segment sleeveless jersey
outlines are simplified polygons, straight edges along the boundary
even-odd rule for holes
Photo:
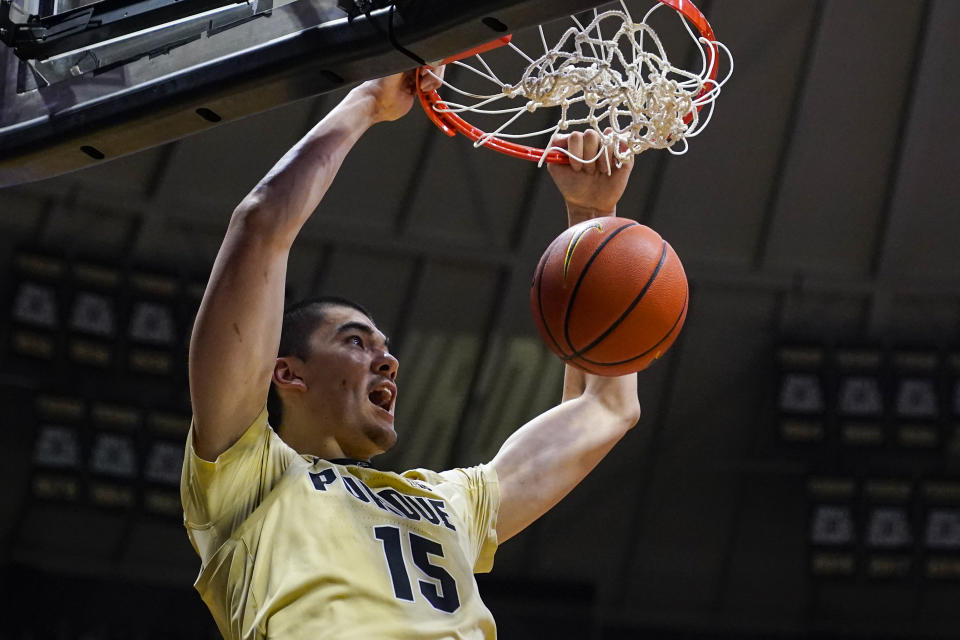
[[[185,524],[190,540],[201,559],[201,570],[195,585],[225,638],[342,639],[400,638],[419,639],[494,639],[494,619],[481,600],[473,573],[490,571],[497,542],[495,529],[499,498],[496,472],[487,465],[438,473],[420,469],[398,474],[350,465],[346,466],[299,454],[283,442],[269,426],[265,409],[239,440],[212,463],[197,457],[192,444],[193,428],[188,437],[181,487]]]

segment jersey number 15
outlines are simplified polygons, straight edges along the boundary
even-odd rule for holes
[[[442,545],[428,538],[409,531],[409,546],[414,565],[426,576],[437,582],[418,580],[419,591],[434,608],[447,613],[453,613],[460,607],[456,581],[443,567],[430,563],[430,556],[444,557]],[[374,528],[374,534],[382,543],[395,595],[398,599],[413,602],[414,596],[402,546],[401,530],[395,526],[379,526]]]

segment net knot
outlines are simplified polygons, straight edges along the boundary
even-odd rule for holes
[[[656,32],[644,22],[634,23],[628,15],[620,11],[609,11],[599,14],[581,30],[572,28],[564,34],[557,46],[529,64],[518,83],[504,86],[504,94],[528,98],[527,110],[532,112],[541,107],[564,107],[558,130],[566,130],[573,124],[586,124],[600,133],[620,161],[649,148],[667,148],[677,143],[697,122],[696,97],[704,91],[704,78],[672,65]],[[611,39],[600,38],[600,22],[618,18],[622,24]],[[587,116],[568,120],[568,107],[579,100],[590,110]],[[572,38],[574,45],[572,51],[563,51],[562,47]],[[653,51],[644,50],[644,42],[648,38],[653,44]],[[605,119],[611,133],[600,128]]]

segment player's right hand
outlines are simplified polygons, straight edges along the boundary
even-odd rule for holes
[[[397,120],[406,114],[411,108],[416,97],[415,85],[417,69],[365,82],[359,89],[367,92],[375,101],[374,119],[376,122]],[[424,73],[421,82],[421,86],[424,91],[432,91],[440,85],[440,81],[433,75],[429,73]],[[432,69],[437,76],[443,77],[444,66]]]

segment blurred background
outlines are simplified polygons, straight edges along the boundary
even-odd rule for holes
[[[707,0],[700,5],[737,64],[709,126],[683,157],[652,151],[640,155],[618,213],[654,227],[681,256],[692,290],[687,324],[671,351],[640,375],[641,421],[590,477],[548,515],[499,550],[493,573],[479,581],[504,638],[834,638],[960,638],[960,259],[960,159],[954,42],[960,7],[954,0]],[[178,481],[190,411],[186,385],[186,346],[192,320],[232,209],[277,159],[345,94],[341,89],[84,170],[0,190],[1,405],[6,424],[0,431],[0,599],[8,609],[0,638],[212,638],[218,633],[192,585],[200,566],[182,527]],[[537,338],[527,302],[532,272],[545,246],[566,226],[562,203],[545,170],[442,135],[417,107],[400,122],[378,125],[361,139],[295,246],[289,265],[288,298],[341,294],[367,305],[399,354],[398,448],[376,460],[385,469],[471,465],[489,460],[512,430],[559,400],[562,367]]]

